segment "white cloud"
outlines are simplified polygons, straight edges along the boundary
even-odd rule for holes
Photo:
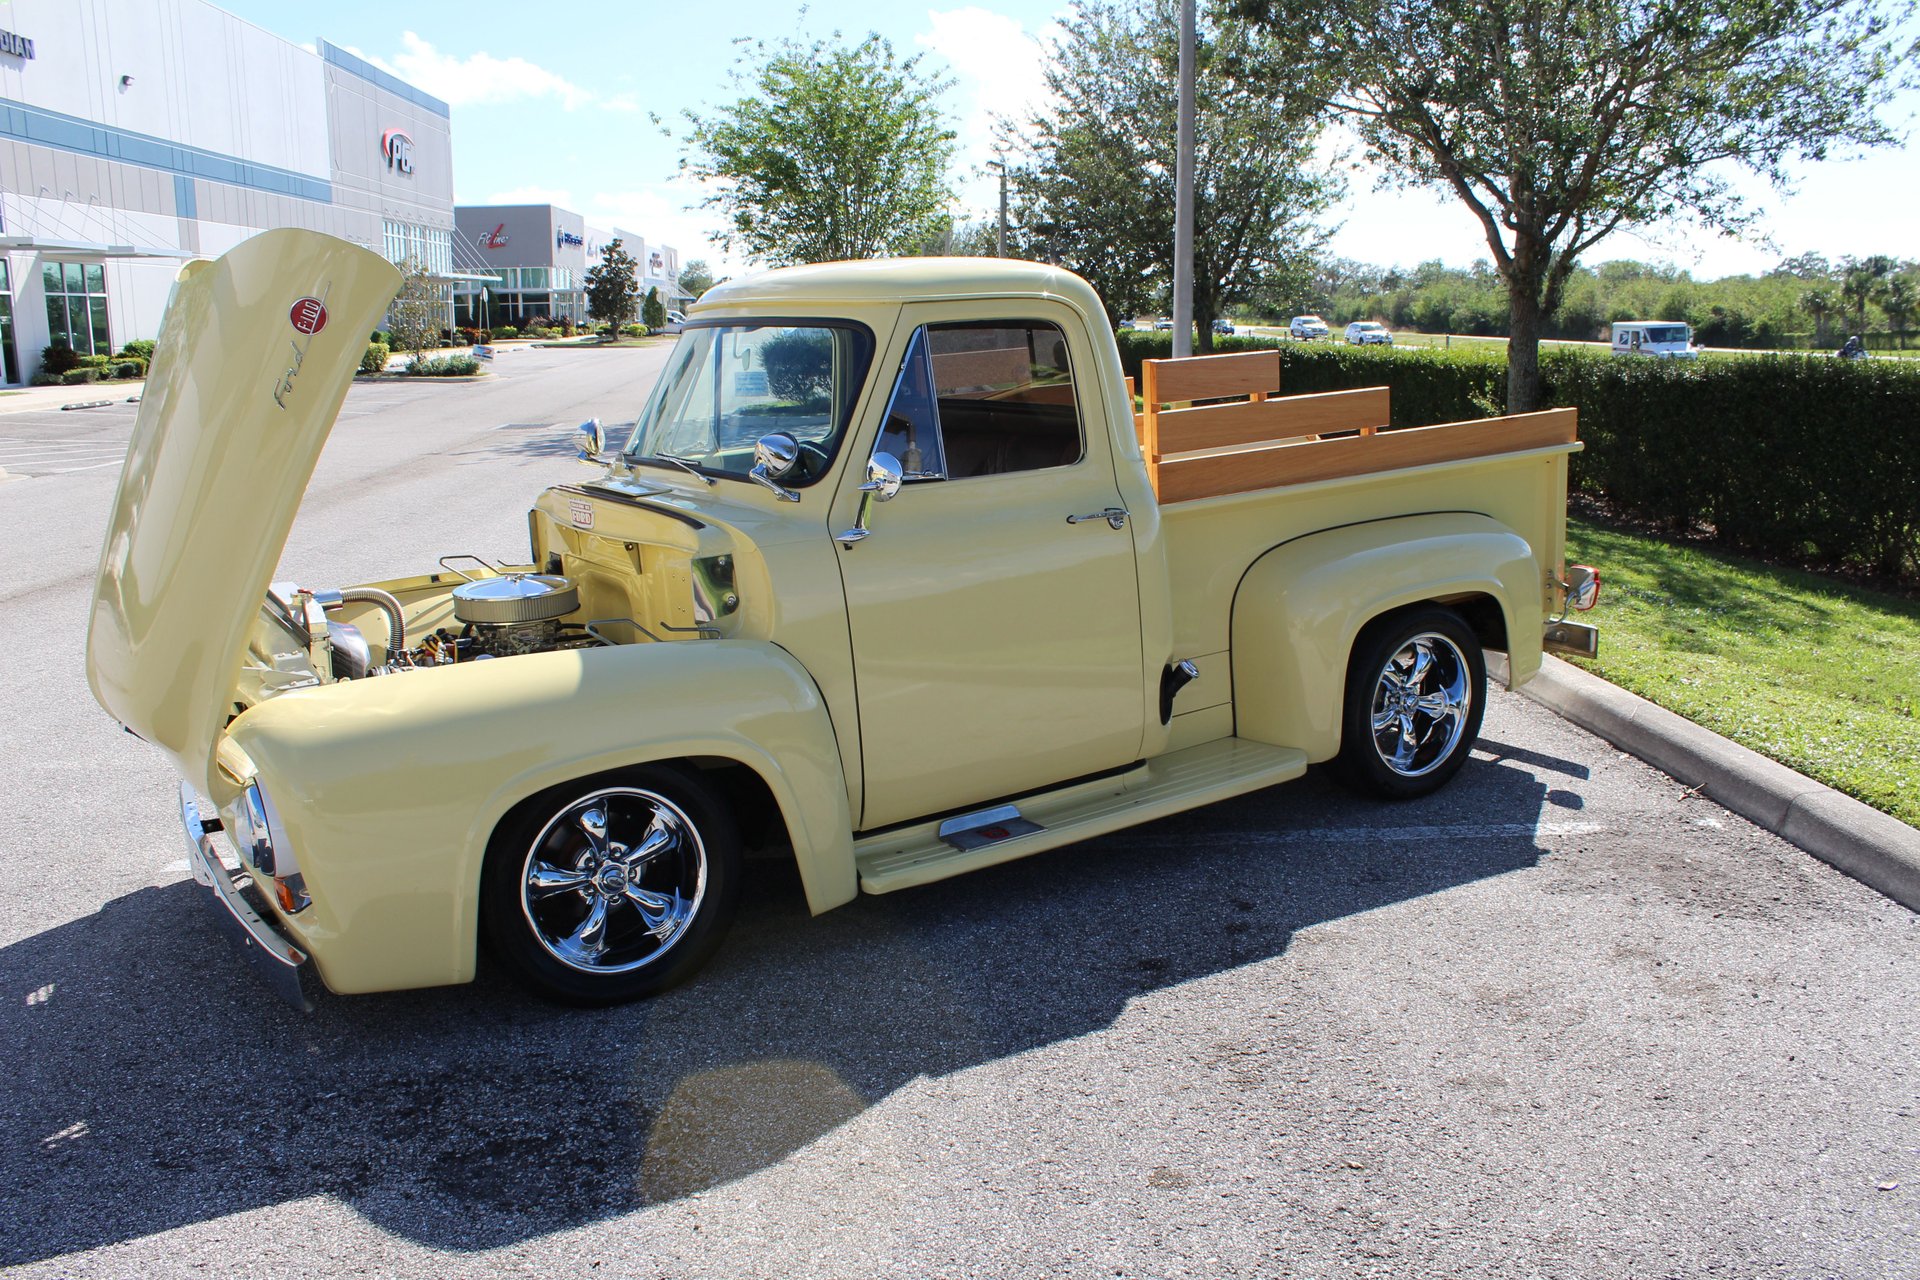
[[[518,56],[499,58],[481,51],[464,58],[442,52],[410,29],[400,35],[403,50],[389,61],[374,57],[366,60],[453,106],[503,102],[526,98],[555,98],[569,111],[593,102],[595,95],[565,78]]]
[[[971,5],[954,9],[927,11],[930,29],[917,34],[914,42],[948,63],[958,83],[952,92],[962,101],[955,166],[963,201],[978,213],[997,202],[997,181],[985,168],[994,157],[995,119],[1005,118],[1021,125],[1048,100],[1045,73],[1047,49],[1060,27],[1053,21],[1031,34],[1019,20]]]

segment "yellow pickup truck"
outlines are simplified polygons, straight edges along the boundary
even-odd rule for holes
[[[1318,761],[1371,794],[1412,798],[1441,787],[1464,762],[1485,708],[1485,649],[1505,651],[1511,683],[1535,673],[1544,646],[1592,651],[1595,633],[1565,615],[1592,602],[1596,576],[1562,566],[1567,456],[1578,447],[1571,411],[1391,430],[1385,389],[1285,397],[1272,352],[1146,364],[1136,401],[1098,297],[1074,274],[1030,262],[913,259],[781,269],[714,289],[695,308],[630,434],[584,428],[592,472],[533,500],[526,561],[505,566],[452,555],[412,578],[347,587],[271,581],[296,505],[398,273],[373,253],[312,232],[270,231],[182,272],[166,318],[104,543],[86,654],[100,705],[177,764],[190,865],[223,922],[279,992],[304,1005],[314,984],[346,994],[468,981],[484,939],[510,971],[548,998],[591,1005],[643,997],[688,977],[719,947],[737,902],[747,841],[790,850],[813,912],[1042,851],[1293,778]]]

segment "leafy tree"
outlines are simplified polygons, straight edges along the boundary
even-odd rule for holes
[[[437,346],[445,318],[446,296],[442,287],[432,279],[425,265],[415,258],[401,265],[402,281],[388,312],[389,339],[393,349],[410,352],[417,363],[428,348]]]
[[[1891,34],[1910,6],[1886,15],[1873,0],[1525,0],[1437,0],[1393,6],[1366,0],[1229,0],[1294,48],[1297,66],[1278,84],[1326,83],[1325,102],[1355,126],[1371,158],[1406,183],[1449,190],[1477,216],[1510,299],[1508,409],[1521,412],[1541,404],[1538,340],[1579,256],[1617,229],[1685,216],[1725,232],[1744,227],[1754,216],[1722,173],[1726,161],[1786,186],[1788,161],[1852,145],[1880,145],[1897,140],[1876,113],[1889,100],[1898,66],[1912,55]]]
[[[1115,0],[1077,0],[1056,41],[1046,73],[1053,104],[1027,125],[1026,162],[1016,173],[1026,236],[1095,285],[1114,317],[1155,309],[1170,294],[1174,232],[1178,25],[1175,0],[1136,4]],[[1212,348],[1212,323],[1229,305],[1260,291],[1303,297],[1312,289],[1313,260],[1327,237],[1314,221],[1333,203],[1339,184],[1313,165],[1314,124],[1306,100],[1275,99],[1272,85],[1286,77],[1279,50],[1236,19],[1208,17],[1196,38],[1193,307],[1200,352]]]
[[[615,331],[633,320],[640,306],[639,281],[636,261],[624,248],[622,239],[616,237],[606,246],[599,263],[587,270],[585,280],[589,316],[596,321],[612,325]]]
[[[679,276],[679,287],[696,300],[716,284],[706,260],[696,259],[685,263]]]
[[[727,224],[722,240],[729,250],[772,265],[867,258],[911,251],[940,226],[951,197],[946,174],[954,140],[936,101],[949,83],[923,74],[919,55],[898,61],[889,42],[873,33],[851,48],[838,41],[751,43],[741,61],[752,65],[750,93],[706,116],[685,112],[691,130],[685,141],[695,153],[681,168],[714,189],[701,205],[719,210]]]
[[[649,287],[641,307],[641,323],[650,331],[656,331],[664,327],[667,321],[666,308],[659,296],[657,287]]]

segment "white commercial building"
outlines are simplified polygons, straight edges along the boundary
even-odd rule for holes
[[[455,289],[456,312],[461,323],[479,327],[522,326],[535,319],[586,321],[585,272],[600,264],[607,245],[617,238],[634,262],[641,293],[656,287],[663,302],[671,308],[685,297],[678,284],[681,267],[678,249],[622,228],[604,229],[588,225],[580,214],[554,205],[462,205],[456,207],[455,261],[463,280]]]
[[[414,257],[450,281],[456,281],[450,112],[442,102],[322,40],[312,52],[199,0],[13,0],[0,6],[0,346],[8,385],[31,378],[47,345],[62,342],[84,353],[111,353],[129,340],[155,337],[172,279],[184,259],[219,254],[261,229],[304,226],[363,244],[398,262]]]

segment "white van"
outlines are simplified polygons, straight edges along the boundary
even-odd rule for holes
[[[1660,321],[1629,321],[1613,323],[1611,349],[1614,354],[1649,355],[1664,358],[1694,359],[1698,357],[1698,348],[1693,346],[1690,327],[1682,322]]]

